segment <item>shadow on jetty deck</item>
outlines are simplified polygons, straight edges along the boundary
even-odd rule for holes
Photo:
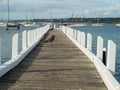
[[[95,68],[94,64],[74,45],[73,42],[68,39],[61,31],[57,30],[52,30],[54,31],[50,31],[47,37],[51,36],[52,35],[56,35],[55,40],[51,43],[42,43],[42,41],[37,45],[21,63],[12,70],[10,71],[0,79],[0,90],[107,90],[107,89],[97,71]]]

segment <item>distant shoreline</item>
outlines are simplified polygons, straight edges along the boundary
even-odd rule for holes
[[[61,18],[59,19],[34,19],[35,22],[52,22],[65,23],[81,23],[81,18]],[[113,24],[120,23],[120,18],[99,18],[99,24],[100,23],[108,23],[109,25],[109,23]],[[87,24],[92,23],[97,23],[97,20],[98,18],[82,18],[82,23],[89,23]],[[12,20],[10,21],[21,22],[26,20]],[[32,19],[29,21],[34,21]],[[2,21],[1,19],[0,21]]]

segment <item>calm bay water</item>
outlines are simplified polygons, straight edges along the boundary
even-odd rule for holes
[[[28,27],[20,26],[20,30],[18,30],[15,28],[9,28],[8,32],[7,30],[6,32],[5,27],[0,27],[0,31],[1,43],[1,50],[2,48],[1,53],[2,59],[2,63],[10,59],[11,59],[12,53],[11,54],[12,50],[12,38],[15,33],[18,33],[19,35],[19,47],[18,51],[20,52],[22,49],[22,43],[21,45],[22,39],[22,32],[25,30],[32,30],[41,26],[41,23],[38,23],[37,27]],[[15,41],[14,43],[16,43]]]
[[[113,24],[105,24],[102,26],[94,26],[88,25],[84,27],[74,27],[75,29],[85,32],[85,34],[90,33],[92,34],[93,38],[92,47],[93,45],[92,50],[92,51],[95,55],[96,53],[97,40],[97,36],[102,36],[104,40],[104,48],[108,48],[107,47],[108,40],[113,40],[116,44],[117,48],[116,61],[116,72],[115,77],[120,83],[120,27],[117,27]]]

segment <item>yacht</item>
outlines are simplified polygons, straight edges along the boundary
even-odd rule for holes
[[[103,26],[103,24],[99,22],[99,18],[97,18],[97,23],[92,24],[92,26]]]
[[[0,27],[5,27],[6,25],[6,23],[2,22],[0,22]]]
[[[104,25],[99,23],[96,23],[92,24],[92,26],[102,26]]]
[[[37,24],[34,22],[26,22],[22,24],[24,25],[22,26],[35,26]]]
[[[120,23],[116,24],[115,25],[119,27],[120,27]]]

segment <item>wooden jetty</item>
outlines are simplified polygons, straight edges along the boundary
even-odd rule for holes
[[[12,70],[10,71],[0,79],[0,90],[107,90],[106,86],[105,85],[97,71],[93,63],[89,60],[87,56],[84,55],[82,51],[80,51],[70,39],[59,30],[54,30],[50,31],[47,37],[48,38],[53,35],[55,35],[56,36],[54,41],[51,43],[44,43],[43,44],[44,40],[41,40],[41,41],[24,59],[21,63]]]

